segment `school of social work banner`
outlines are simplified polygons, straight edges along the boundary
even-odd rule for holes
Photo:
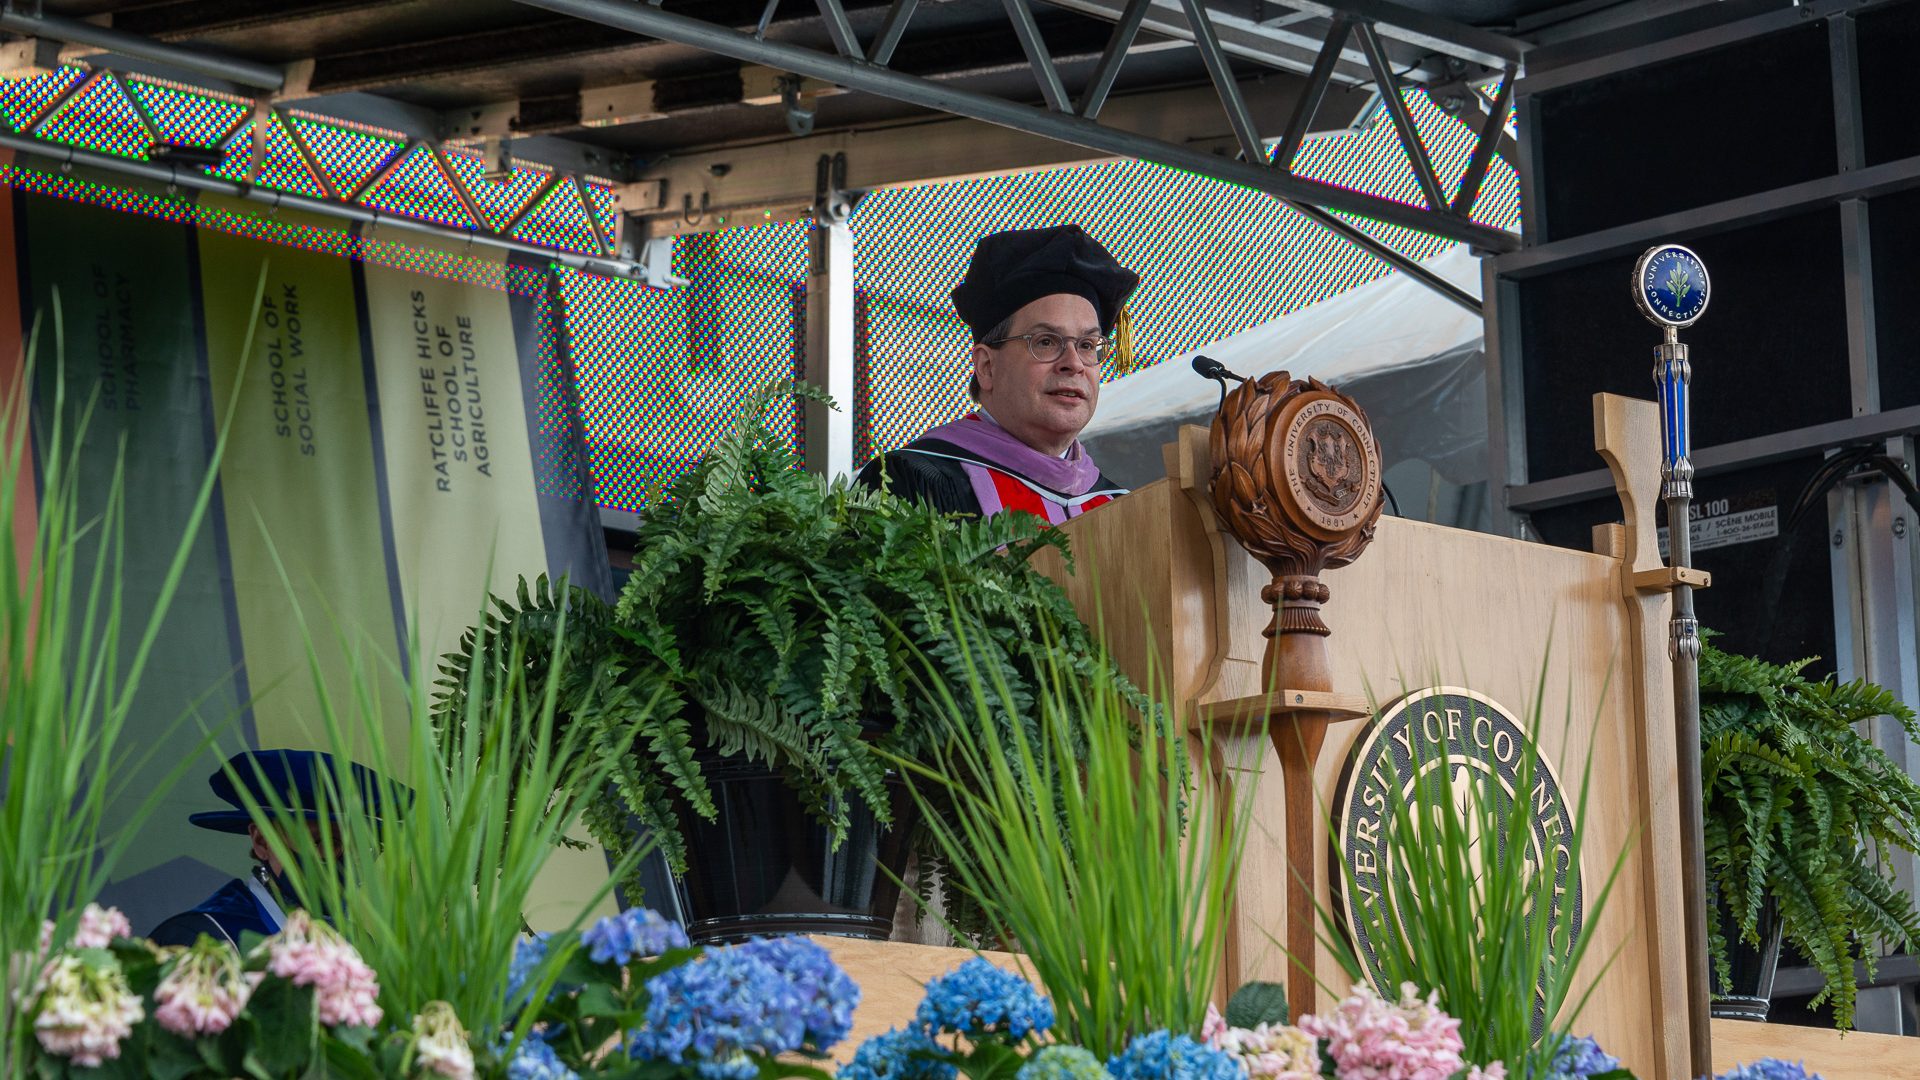
[[[0,277],[0,353],[13,368],[24,333],[41,324],[34,397],[43,418],[62,376],[69,402],[94,402],[81,463],[97,511],[124,445],[128,625],[142,625],[168,569],[223,423],[231,425],[212,512],[196,539],[122,743],[139,751],[158,746],[119,813],[197,746],[204,726],[225,729],[221,748],[320,748],[327,744],[306,653],[311,635],[333,701],[348,702],[350,666],[380,674],[389,745],[397,752],[406,703],[397,679],[416,647],[429,658],[451,649],[481,609],[485,589],[509,595],[518,576],[561,575],[606,594],[611,581],[590,489],[577,474],[578,426],[550,392],[555,354],[545,294],[522,295],[24,191],[0,189]],[[247,840],[191,828],[187,814],[220,807],[205,784],[221,759],[204,751],[128,850],[106,899],[128,911],[139,931],[198,902],[249,864]],[[570,856],[544,886],[551,901],[605,880],[598,856]],[[57,293],[64,365],[52,348]],[[531,265],[521,279],[544,281]]]

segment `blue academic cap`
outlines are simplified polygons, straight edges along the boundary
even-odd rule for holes
[[[208,779],[213,793],[234,809],[202,812],[188,816],[191,825],[217,831],[244,835],[254,820],[235,785],[236,777],[265,815],[295,816],[310,821],[318,820],[326,777],[336,776],[333,756],[324,752],[305,750],[264,750],[238,753]],[[412,792],[403,786],[383,784],[376,772],[352,762],[349,770],[373,818],[381,818],[384,789],[389,789],[403,803],[411,800]]]

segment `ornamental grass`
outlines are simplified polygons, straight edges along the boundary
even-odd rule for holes
[[[122,462],[106,477],[84,474],[81,462],[96,399],[74,402],[67,396],[63,308],[57,287],[52,294],[53,392],[45,410],[35,411],[33,391],[43,324],[37,317],[29,333],[21,373],[0,391],[0,590],[0,715],[4,719],[0,758],[0,958],[43,955],[68,944],[146,819],[197,758],[191,751],[139,793],[128,786],[155,752],[178,743],[162,738],[141,749],[122,740],[148,662],[211,503],[229,429],[223,425],[179,538],[162,579],[136,584],[153,599],[145,618],[132,618],[125,579],[127,477]],[[0,1075],[19,1076],[26,1071],[32,1033],[14,1004],[31,993],[32,965],[0,961]],[[253,300],[257,308],[266,278],[264,265]],[[242,355],[251,356],[253,330],[250,323]],[[42,919],[56,917],[44,940]]]
[[[1009,709],[1015,695],[996,670],[964,659],[974,654],[968,597],[952,595],[953,653],[969,666],[969,680],[956,690],[935,677],[923,680],[924,690],[950,717],[948,741],[919,762],[895,757],[894,766],[908,776],[932,841],[948,867],[947,883],[984,912],[989,935],[1023,951],[1058,1012],[1056,1038],[1085,1047],[1104,1060],[1122,1053],[1134,1037],[1159,1030],[1199,1032],[1220,975],[1251,809],[1250,800],[1229,803],[1193,773],[1193,761],[1209,761],[1215,749],[1205,731],[1190,737],[1160,703],[1137,711],[1138,692],[1122,680],[1092,679],[1065,664],[1047,665],[1032,697]],[[1002,726],[997,717],[1010,713],[1020,721]]]
[[[1548,666],[1544,659],[1513,767],[1512,797],[1493,797],[1488,785],[1456,778],[1451,761],[1416,738],[1404,763],[1387,748],[1368,767],[1383,771],[1388,789],[1408,792],[1406,800],[1386,802],[1380,844],[1383,868],[1377,905],[1356,905],[1361,928],[1374,947],[1373,970],[1369,972],[1335,914],[1321,908],[1322,938],[1351,982],[1399,987],[1407,984],[1437,994],[1436,1006],[1458,1020],[1466,1061],[1504,1063],[1515,1076],[1551,1075],[1556,1054],[1612,958],[1590,972],[1580,971],[1593,935],[1571,933],[1583,909],[1586,927],[1597,925],[1626,860],[1626,849],[1612,855],[1601,885],[1584,897],[1579,889],[1565,888],[1553,854],[1530,857],[1531,843],[1493,843],[1496,837],[1528,837],[1533,833],[1535,780],[1545,773],[1539,750]],[[1571,829],[1562,839],[1570,868],[1583,866],[1595,722],[1583,748],[1571,742],[1574,719],[1570,703],[1560,731],[1578,770],[1577,797],[1569,806]],[[1343,851],[1335,861],[1350,895],[1361,891],[1351,863]]]

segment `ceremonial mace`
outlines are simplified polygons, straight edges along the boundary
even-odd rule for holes
[[[1710,297],[1706,267],[1692,251],[1679,245],[1659,245],[1645,252],[1634,267],[1632,292],[1641,313],[1663,331],[1663,341],[1655,349],[1654,377],[1661,412],[1663,497],[1667,510],[1670,567],[1678,571],[1691,568],[1690,514],[1693,468],[1690,459],[1690,367],[1688,346],[1678,340],[1678,330],[1693,324],[1703,313]],[[1690,583],[1675,574],[1668,650],[1673,669],[1687,957],[1691,1075],[1712,1075],[1708,1000],[1710,993],[1707,941],[1698,663],[1702,647]]]

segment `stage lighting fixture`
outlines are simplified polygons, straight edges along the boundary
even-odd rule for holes
[[[176,144],[162,141],[154,143],[149,149],[148,156],[154,161],[202,169],[211,169],[218,166],[224,158],[224,151],[217,147]]]

